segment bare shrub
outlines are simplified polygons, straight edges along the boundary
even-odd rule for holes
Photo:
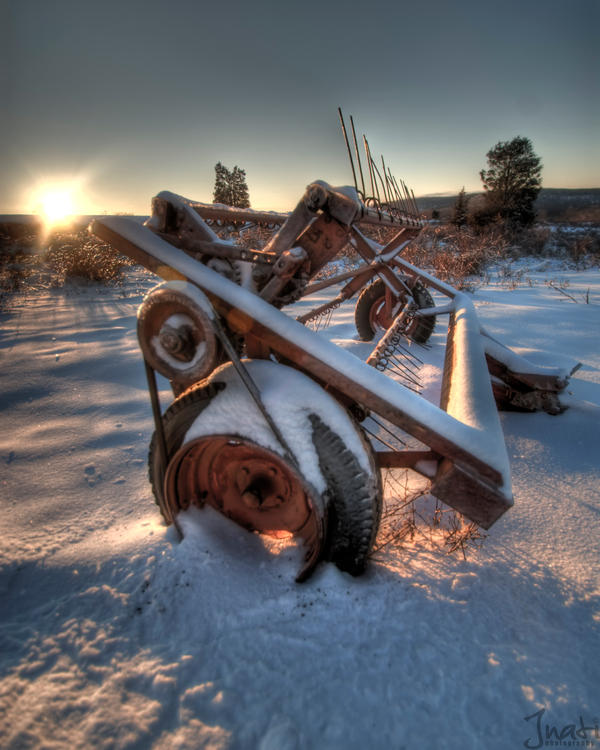
[[[21,290],[35,272],[37,261],[33,249],[36,239],[35,235],[24,235],[17,239],[7,233],[0,232],[0,310],[5,308],[8,299],[12,294]]]
[[[519,232],[518,236],[513,238],[523,254],[532,255],[536,256],[545,253],[552,238],[552,233],[549,227],[535,226]]]
[[[133,261],[120,254],[110,246],[92,237],[84,231],[73,233],[58,233],[53,236],[44,257],[44,261],[52,273],[52,283],[56,286],[62,286],[67,280],[76,279],[106,283],[117,283],[122,281],[124,268],[134,265]]]
[[[490,263],[506,255],[509,245],[509,241],[504,231],[496,226],[478,233],[470,229],[458,229],[448,225],[426,227],[414,242],[410,244],[403,256],[417,267],[432,269],[436,276],[462,290],[472,286],[472,277],[481,275]]]
[[[475,524],[456,511],[448,507],[432,496],[423,488],[411,488],[408,470],[390,470],[385,473],[384,482],[384,505],[381,522],[373,554],[374,558],[384,549],[401,548],[407,544],[421,544],[448,554],[460,553],[466,560],[467,552],[479,549],[487,535]]]
[[[571,259],[579,265],[588,260],[592,263],[596,263],[600,262],[600,233],[590,231],[585,233],[578,232],[568,235],[562,233],[562,243]]]

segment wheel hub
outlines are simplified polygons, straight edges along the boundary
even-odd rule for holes
[[[165,477],[164,494],[166,502],[173,516],[181,509],[185,509],[194,504],[200,506],[208,504],[246,529],[278,537],[299,535],[308,547],[305,566],[299,575],[299,580],[307,576],[320,557],[324,539],[324,519],[310,489],[300,474],[278,454],[249,440],[235,436],[212,435],[195,439],[181,447],[169,463]]]

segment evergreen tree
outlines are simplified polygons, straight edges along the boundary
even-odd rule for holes
[[[250,206],[249,193],[246,181],[246,175],[245,170],[241,169],[236,165],[233,169],[231,177],[231,181],[233,196],[232,203],[231,205],[242,208],[246,208]]]
[[[213,195],[213,202],[235,207],[245,208],[250,206],[249,194],[246,179],[246,174],[244,170],[235,165],[232,172],[219,161],[215,166],[215,185]]]
[[[468,216],[468,203],[469,199],[466,195],[464,185],[459,193],[453,209],[453,213],[451,221],[452,224],[459,228],[467,224]]]
[[[518,136],[510,141],[497,143],[487,154],[488,169],[480,172],[485,192],[485,205],[479,220],[489,220],[495,216],[514,224],[524,226],[532,224],[535,218],[534,203],[541,189],[541,160],[534,152],[530,139]]]
[[[231,191],[230,186],[231,178],[231,174],[227,168],[219,161],[215,166],[215,184],[213,196],[213,202],[227,205],[231,205]]]

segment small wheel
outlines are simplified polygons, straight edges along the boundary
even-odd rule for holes
[[[386,330],[392,324],[394,316],[393,312],[400,299],[393,294],[381,279],[378,279],[360,293],[355,309],[355,323],[360,339],[364,341],[372,340],[377,331]],[[418,343],[425,343],[433,332],[435,325],[435,316],[423,318],[411,318],[405,330],[406,335]],[[419,309],[423,309],[434,306],[434,302],[428,290],[418,282],[412,290],[413,297]]]
[[[189,282],[171,281],[159,285],[149,292],[138,309],[137,327],[139,344],[145,359],[155,370],[168,379],[181,391],[205,377],[215,368],[220,352],[212,323],[212,308],[208,299],[200,290]]]
[[[364,570],[379,523],[381,500],[380,478],[370,447],[349,415],[334,399],[308,377],[288,367],[271,361],[245,361],[245,366],[260,390],[263,403],[294,454],[295,462],[290,462],[230,363],[218,368],[212,375],[177,398],[163,416],[167,448],[167,467],[162,466],[154,436],[150,447],[149,472],[155,496],[165,503],[168,524],[177,513],[193,504],[201,506],[206,503],[249,530],[269,534],[292,534],[302,539],[307,549],[306,562],[297,580],[305,579],[320,559],[330,559],[342,569],[356,575]]]

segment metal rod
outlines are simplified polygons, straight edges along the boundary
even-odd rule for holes
[[[375,162],[373,162],[373,166],[377,176],[378,176],[382,186],[382,189],[384,193],[384,197],[387,202],[387,199],[385,191],[385,186],[382,178],[377,166]]]
[[[363,426],[363,429],[370,435],[388,448],[393,451],[396,451],[397,449],[389,443],[380,437],[376,434],[372,432],[367,428]]]
[[[360,156],[355,129],[352,116],[350,116],[350,120],[353,137],[355,152],[357,159],[360,174],[362,189],[363,197],[367,196],[366,195],[365,186],[362,167]]]
[[[407,205],[409,209],[410,214],[414,216],[414,211],[411,205],[411,202],[409,192],[407,187],[405,183],[401,180],[401,183],[406,197]]]
[[[418,370],[414,370],[410,368],[407,364],[402,363],[396,356],[392,355],[388,357],[388,360],[392,360],[396,367],[402,371],[406,373],[406,377],[411,380],[414,384],[420,386],[421,384],[418,378]]]
[[[393,190],[395,197],[396,204],[399,211],[401,210],[400,197],[395,184],[394,181],[393,176],[388,166],[388,170],[391,186]]]
[[[155,372],[149,363],[144,359],[144,363],[150,397],[156,436],[160,460],[163,470],[163,477],[166,472],[168,464],[168,453],[157,386]],[[166,505],[163,488],[157,488],[156,494],[159,500],[159,505],[162,513],[166,520],[171,520],[179,537],[179,541],[183,541],[183,534],[174,513],[172,513],[170,508]]]
[[[351,167],[352,170],[355,189],[358,190],[357,180],[351,150],[350,144],[348,138],[344,121],[341,108],[338,106],[338,111],[342,129],[343,134],[347,149]]]
[[[388,180],[386,167],[383,155],[382,153],[381,157],[384,177],[385,179],[387,192],[389,197],[388,200],[391,209],[394,210],[397,208],[393,206],[394,201],[394,197]]]
[[[368,142],[365,136],[363,136],[364,140],[365,147],[369,164],[371,175],[371,180],[373,191],[373,197],[377,196],[379,204],[381,203],[377,182],[375,176],[374,169],[375,165],[373,160],[371,154]]]
[[[416,216],[420,215],[419,214],[419,211],[415,196],[414,195],[414,190],[413,192],[411,187],[411,192],[413,200],[415,206]]]
[[[383,424],[376,419],[372,414],[369,414],[369,418],[390,435],[404,445],[407,445],[407,443],[399,437]]]
[[[406,353],[408,357],[411,357],[417,361],[420,365],[424,365],[423,361],[412,352],[401,344],[399,343],[396,345]]]
[[[238,355],[217,315],[215,315],[213,321],[213,326],[218,337],[239,376],[274,435],[284,450],[284,456],[297,470],[298,466],[296,458],[278,427],[264,405],[258,387],[241,361]]]
[[[408,215],[409,213],[407,209],[406,203],[403,197],[395,177],[393,179],[399,196],[403,207],[404,212]]]

